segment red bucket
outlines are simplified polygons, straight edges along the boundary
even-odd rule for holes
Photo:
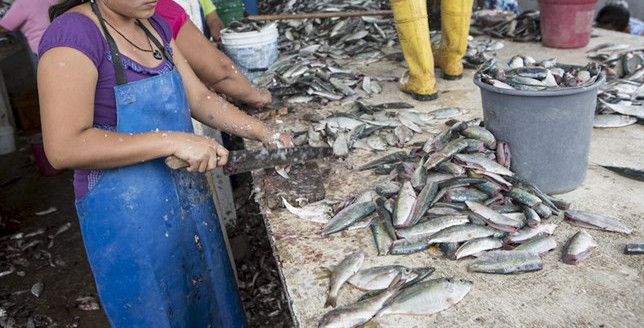
[[[53,175],[58,174],[64,172],[64,170],[60,170],[52,167],[47,158],[44,149],[42,138],[42,134],[38,133],[30,138],[30,144],[37,168],[40,174],[45,175]]]
[[[547,47],[560,48],[581,48],[588,44],[592,28],[597,0],[539,0],[540,22],[542,37],[542,44]]]

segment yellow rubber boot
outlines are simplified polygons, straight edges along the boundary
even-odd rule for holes
[[[408,65],[409,69],[404,72],[400,80],[400,89],[409,94],[417,100],[422,101],[437,99],[436,82],[434,74],[434,66],[429,37],[429,30],[427,18],[426,4],[426,0],[391,0],[391,5],[402,50],[405,59]]]
[[[470,20],[472,12],[473,0],[443,0],[441,3],[441,43],[436,60],[443,74],[443,78],[449,80],[455,80],[462,78],[463,66],[461,61],[467,49],[467,40],[469,33]]]

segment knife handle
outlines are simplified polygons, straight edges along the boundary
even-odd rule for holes
[[[177,157],[173,155],[170,156],[169,156],[165,159],[165,163],[169,168],[174,169],[178,169],[190,166],[189,162],[188,162]]]

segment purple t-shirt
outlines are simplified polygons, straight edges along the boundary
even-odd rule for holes
[[[44,33],[39,46],[39,58],[48,50],[57,47],[69,47],[78,50],[90,58],[98,70],[98,78],[94,101],[94,127],[112,131],[116,130],[116,104],[114,90],[116,83],[116,76],[109,47],[98,26],[88,17],[80,13],[70,12],[60,16],[53,21]],[[144,66],[121,54],[127,80],[129,83],[173,70],[173,66],[166,58],[156,67],[152,68]],[[74,170],[74,187],[76,199],[80,199],[99,181],[101,170]],[[170,43],[172,36],[172,32],[167,22],[155,14],[148,20],[163,40],[164,47],[171,53]],[[119,37],[113,33],[112,37]]]

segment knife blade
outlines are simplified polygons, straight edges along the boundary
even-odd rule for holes
[[[331,147],[317,147],[303,146],[301,147],[296,147],[273,149],[264,148],[248,150],[229,151],[227,164],[223,166],[224,174],[228,175],[251,171],[256,169],[273,167],[288,164],[303,162],[328,157],[334,154]],[[170,156],[165,159],[165,164],[172,169],[179,169],[190,166],[188,162],[175,156]]]

